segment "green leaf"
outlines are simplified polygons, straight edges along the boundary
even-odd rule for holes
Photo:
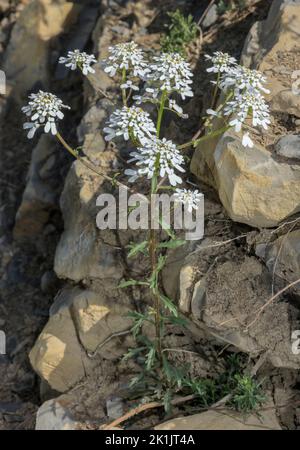
[[[172,301],[171,299],[170,299],[166,296],[162,294],[160,294],[160,297],[162,300],[165,308],[171,312],[175,317],[178,317],[178,311],[176,307]]]
[[[130,382],[129,387],[132,388],[136,385],[140,383],[144,378],[144,374],[142,371],[142,373],[132,378],[132,380]]]
[[[158,219],[160,226],[161,224],[162,229],[166,232],[171,239],[176,239],[176,237],[174,233],[172,231],[163,220],[164,219],[160,218]]]
[[[146,250],[148,245],[148,241],[143,241],[143,242],[136,244],[131,244],[127,247],[131,249],[130,250],[128,254],[128,258],[130,258],[135,256],[140,252],[145,254],[145,250]]]
[[[149,316],[133,311],[127,314],[127,317],[131,318],[134,322],[134,323],[131,329],[132,332],[134,337],[136,337],[140,331],[140,330],[143,325],[144,321],[147,321]]]
[[[158,274],[162,269],[164,266],[166,261],[166,257],[161,255],[160,254],[158,260],[157,264],[156,271]]]
[[[175,317],[176,316],[171,316],[167,319],[172,323],[176,325],[182,326],[186,328],[187,326],[187,320],[181,316]]]
[[[173,249],[181,246],[187,243],[186,242],[185,240],[180,240],[174,239],[167,242],[163,242],[158,245],[159,248],[169,248]]]
[[[118,285],[118,288],[123,289],[121,288],[126,288],[130,286],[137,285],[144,285],[148,286],[149,284],[150,283],[138,281],[133,279],[129,279],[129,280],[122,282]]]
[[[152,347],[149,351],[146,356],[146,368],[149,372],[153,366],[155,362],[156,354],[156,352],[155,347]]]
[[[123,356],[122,360],[125,361],[126,361],[131,358],[133,358],[146,349],[146,347],[139,347],[137,348],[130,348],[127,353]]]
[[[171,412],[172,408],[171,400],[172,398],[172,391],[171,389],[167,389],[164,395],[163,400],[165,412],[168,414]]]

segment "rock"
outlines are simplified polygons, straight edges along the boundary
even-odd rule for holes
[[[122,416],[123,414],[123,403],[121,398],[117,397],[111,397],[113,398],[107,400],[106,404],[107,412],[107,416],[112,419],[116,419]]]
[[[126,295],[123,296],[123,303],[113,298],[113,291],[107,292],[104,287],[101,294],[90,291],[84,291],[78,288],[63,290],[51,307],[49,320],[44,328],[30,353],[30,361],[35,371],[56,391],[65,392],[73,386],[86,374],[90,372],[97,362],[97,358],[90,358],[88,353],[93,353],[99,347],[97,354],[99,358],[113,359],[117,358],[126,352],[131,340],[130,336],[125,336],[113,339],[100,347],[111,334],[129,329],[132,321],[125,315],[130,309],[126,304]]]
[[[14,238],[19,239],[35,238],[40,234],[48,220],[51,211],[57,208],[59,186],[60,184],[59,169],[60,158],[54,141],[47,135],[42,135],[38,143],[33,150],[29,170],[28,170],[26,187],[23,193],[21,204],[17,212],[14,230]]]
[[[264,72],[268,73],[269,84],[271,91],[271,107],[273,111],[282,112],[300,117],[300,96],[293,93],[293,73],[299,70],[297,59],[293,57],[295,43],[299,38],[298,32],[300,25],[300,5],[299,0],[294,1],[288,0],[274,0],[266,20],[262,22],[254,24],[246,41],[242,55],[241,62],[248,67],[255,68]],[[281,68],[282,66],[285,72],[284,77]]]
[[[266,246],[266,253],[264,259],[271,273],[273,273],[275,263],[276,263],[275,272],[276,275],[285,281],[285,285],[294,281],[300,278],[300,230],[295,230],[279,238],[270,244]],[[300,294],[300,285],[294,288],[293,290]]]
[[[41,282],[41,291],[44,293],[53,294],[57,291],[59,283],[59,281],[56,275],[52,270],[48,270],[42,275]]]
[[[48,382],[52,389],[62,392],[67,390],[83,377],[87,370],[87,366],[91,363],[80,344],[77,338],[75,326],[72,320],[69,308],[66,307],[61,309],[58,313],[52,316],[42,331],[29,355],[32,366],[39,376]]]
[[[213,4],[208,11],[204,19],[201,24],[201,25],[204,29],[208,28],[215,23],[218,19],[218,9],[216,4]]]
[[[0,405],[0,413],[15,413],[21,409],[22,405],[22,403],[20,402],[2,402],[1,400]]]
[[[61,207],[65,223],[65,229],[56,250],[54,268],[58,278],[68,278],[78,282],[85,279],[115,279],[117,284],[121,280],[124,271],[120,253],[117,249],[118,246],[114,230],[107,230],[101,231],[97,229],[96,220],[97,210],[96,199],[101,192],[102,187],[105,182],[100,176],[96,175],[80,163],[76,161],[67,177],[61,200]],[[109,168],[114,156],[112,152],[107,151],[98,155],[96,162],[103,172],[109,172]]]
[[[299,164],[273,157],[271,148],[266,149],[253,134],[255,145],[252,149],[244,149],[241,144],[241,136],[231,131],[221,137],[207,141],[196,149],[191,164],[191,171],[202,181],[212,186],[218,191],[220,199],[231,218],[235,221],[247,224],[254,227],[272,227],[300,210],[299,191]],[[253,26],[246,41],[241,61],[244,65],[261,71],[267,74],[271,94],[269,99],[275,127],[277,113],[300,117],[300,96],[295,93],[293,77],[299,68],[294,52],[295,43],[299,38],[298,30],[300,26],[300,3],[281,0],[273,1],[267,20]],[[295,150],[287,149],[287,142],[293,138],[286,136],[282,136],[280,143],[285,145],[285,156],[292,153],[294,158]],[[279,137],[274,135],[274,140]]]
[[[67,408],[63,406],[60,402],[55,399],[44,402],[40,407],[37,412],[35,430],[75,430],[77,422],[73,419],[70,413]]]
[[[219,197],[231,218],[235,221],[245,223],[254,227],[270,227],[275,226],[284,219],[300,210],[300,186],[299,182],[300,172],[300,166],[276,161],[269,152],[257,144],[251,150],[247,150],[242,146],[240,138],[234,132],[227,132],[219,141],[214,150],[214,143],[211,142],[199,147],[194,154],[191,167],[192,172],[200,178],[216,187],[219,193]]]
[[[3,12],[10,7],[9,0],[1,0],[0,3],[0,12]]]
[[[229,409],[227,410],[223,409],[220,411],[209,411],[202,413],[170,420],[155,427],[154,430],[222,430],[281,430],[276,414],[275,406],[271,409],[265,410],[258,415],[251,415],[246,417],[243,415]]]
[[[8,81],[13,84],[12,96],[17,100],[21,102],[24,94],[31,89],[34,84],[38,82],[47,87],[49,80],[49,53],[52,40],[61,33],[66,31],[76,20],[82,6],[61,0],[54,2],[51,0],[34,0],[28,4],[21,12],[19,17],[12,31],[9,43],[6,50],[3,69],[5,71]]]
[[[239,350],[255,357],[262,353],[267,352],[267,359],[276,367],[295,369],[300,369],[300,355],[293,355],[291,351],[291,330],[297,329],[297,311],[294,306],[281,302],[273,302],[257,317],[259,310],[271,296],[271,277],[266,268],[255,257],[236,256],[236,260],[219,263],[206,276],[199,279],[197,272],[197,266],[194,260],[194,276],[189,283],[185,283],[183,293],[184,305],[182,311],[186,313],[186,305],[190,305],[189,310],[190,317],[199,329],[201,334],[204,330],[211,339],[215,339],[219,344],[224,343],[230,344]],[[183,305],[181,298],[178,305]],[[186,269],[183,265],[183,274]]]
[[[287,158],[291,158],[300,159],[300,136],[298,135],[288,135],[283,137],[277,142],[275,146],[275,150],[278,155],[283,156]]]

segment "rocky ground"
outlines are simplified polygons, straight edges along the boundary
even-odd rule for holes
[[[7,94],[1,97],[1,168],[0,243],[1,249],[0,326],[7,334],[7,355],[0,357],[0,429],[49,428],[97,428],[126,411],[132,404],[126,397],[126,385],[138,368],[134,364],[119,361],[131,342],[128,333],[105,344],[111,333],[126,331],[130,325],[123,313],[138,306],[143,293],[136,291],[119,291],[115,288],[123,277],[145,271],[142,261],[128,263],[123,247],[135,237],[127,233],[99,232],[95,222],[95,198],[100,192],[113,190],[112,186],[69,158],[56,143],[44,136],[33,144],[24,138],[20,108],[31,88],[44,87],[58,94],[73,110],[66,117],[64,134],[74,146],[81,145],[86,156],[108,173],[121,167],[118,152],[126,156],[126,149],[106,146],[100,131],[112,106],[100,92],[114,93],[115,85],[100,69],[85,82],[57,66],[57,57],[71,47],[94,52],[100,60],[111,44],[133,39],[145,47],[157,48],[168,10],[178,7],[200,21],[208,3],[189,0],[167,1],[104,1],[67,2],[62,0],[0,1],[0,40],[1,64],[7,75]],[[223,369],[228,354],[239,353],[263,383],[270,400],[260,411],[262,421],[251,415],[245,427],[300,429],[300,356],[291,352],[291,333],[300,328],[299,305],[299,287],[291,288],[264,308],[266,301],[282,288],[300,278],[299,173],[299,142],[300,98],[291,91],[291,73],[299,68],[300,1],[249,0],[243,9],[205,16],[201,35],[187,50],[195,75],[195,96],[185,107],[191,119],[184,125],[166,119],[166,134],[178,142],[184,142],[198,130],[201,112],[207,105],[210,86],[203,55],[218,50],[229,52],[249,67],[263,70],[269,78],[273,124],[266,138],[254,135],[255,147],[247,152],[241,149],[240,137],[231,133],[194,151],[187,183],[198,184],[205,195],[205,239],[169,253],[163,281],[165,291],[175,299],[191,323],[187,334],[176,328],[169,329],[167,346],[189,351],[187,359],[195,376],[212,377]],[[196,405],[175,409],[175,416],[187,415],[177,427],[241,428],[239,417],[212,411],[201,413]],[[163,414],[155,412],[130,421],[125,426],[133,428],[165,427]]]

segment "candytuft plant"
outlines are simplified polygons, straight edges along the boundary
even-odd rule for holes
[[[132,167],[123,171],[132,187],[138,179],[144,179],[148,193],[139,195],[148,201],[161,192],[171,192],[174,200],[174,209],[185,207],[190,214],[197,211],[203,196],[198,190],[189,190],[184,187],[182,178],[185,172],[186,157],[185,150],[231,129],[243,134],[242,141],[245,148],[254,146],[249,133],[253,127],[267,128],[270,122],[268,106],[264,98],[266,78],[259,72],[247,69],[238,65],[235,59],[218,51],[205,57],[211,65],[206,71],[216,76],[212,105],[204,119],[205,134],[180,145],[163,136],[164,113],[168,111],[185,120],[187,116],[178,102],[192,97],[193,72],[190,66],[181,54],[161,52],[148,59],[142,49],[134,42],[118,44],[108,49],[109,55],[102,63],[103,70],[118,81],[120,88],[120,99],[103,130],[106,141],[129,141],[133,149],[128,162]],[[190,391],[201,399],[213,398],[213,386],[200,380],[191,379],[186,367],[177,367],[169,357],[170,349],[166,348],[164,342],[166,326],[170,324],[185,326],[185,319],[181,317],[174,300],[165,295],[160,282],[161,273],[166,263],[166,250],[185,245],[185,240],[176,236],[176,228],[171,224],[166,224],[160,215],[159,219],[165,235],[161,235],[151,224],[145,241],[129,245],[129,257],[143,256],[148,259],[150,268],[144,279],[131,279],[123,281],[118,287],[122,289],[137,285],[150,292],[152,303],[143,312],[137,311],[130,314],[132,321],[132,332],[137,344],[124,358],[135,358],[142,367],[141,374],[132,381],[132,386],[140,386],[150,395],[163,400],[167,411],[170,407],[170,400],[175,393]],[[38,130],[54,135],[68,152],[91,170],[118,186],[132,190],[119,181],[116,175],[111,177],[104,173],[90,161],[82,158],[66,141],[59,131],[59,123],[64,117],[63,111],[69,108],[57,97],[51,93],[40,91],[29,95],[29,104],[21,109],[29,119],[24,125],[31,140]],[[246,378],[239,378],[234,403],[243,410],[251,407],[260,400],[258,389]],[[96,61],[94,56],[74,50],[68,53],[67,57],[61,57],[59,62],[73,70],[77,67],[84,75],[95,72],[92,66]],[[155,338],[151,339],[144,331],[145,325],[153,329]],[[146,102],[152,104],[153,115],[142,108]],[[223,92],[221,100],[216,104],[219,91]],[[216,117],[221,125],[216,127]],[[182,41],[187,43],[187,34]]]
[[[178,8],[175,12],[169,12],[168,15],[170,18],[171,23],[168,27],[167,33],[162,37],[160,42],[162,51],[167,53],[171,53],[176,52],[183,54],[185,53],[185,47],[189,44],[196,38],[198,31],[198,25],[194,22],[192,14],[185,17]]]

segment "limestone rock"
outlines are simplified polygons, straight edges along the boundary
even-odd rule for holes
[[[89,352],[94,352],[111,334],[130,329],[131,321],[125,315],[130,309],[126,304],[126,298],[124,294],[123,302],[117,304],[112,294],[105,294],[103,288],[102,295],[91,291],[84,291],[78,288],[63,290],[51,307],[49,320],[44,328],[30,353],[30,360],[34,369],[42,378],[48,382],[52,389],[61,392],[65,392],[73,386],[85,375],[90,372],[97,362],[97,358],[115,359],[125,353],[131,338],[127,336],[113,339],[101,347],[94,358],[89,356]]]
[[[75,430],[77,422],[73,419],[69,411],[63,406],[59,400],[54,399],[44,402],[40,407],[37,412],[35,429],[40,431],[41,430],[52,430],[50,431],[59,430]]]
[[[3,70],[5,71],[8,81],[13,83],[14,88],[12,94],[15,99],[21,100],[22,96],[36,83],[41,82],[45,88],[49,80],[49,55],[51,40],[69,27],[76,19],[80,10],[80,5],[75,5],[71,2],[60,0],[54,2],[51,0],[34,0],[24,7],[12,31],[11,37],[6,52]]]
[[[83,377],[86,371],[86,365],[90,363],[81,346],[77,338],[76,332],[69,308],[65,306],[56,314],[51,317],[38,338],[33,348],[30,353],[30,360],[34,369],[42,378],[48,382],[52,389],[62,392],[67,390]],[[71,293],[68,293],[67,298],[71,302]]]
[[[56,207],[58,199],[58,189],[60,181],[59,170],[59,163],[60,159],[54,141],[47,135],[42,135],[38,143],[33,150],[29,170],[27,176],[27,180],[26,187],[23,193],[21,204],[17,212],[14,230],[14,236],[18,239],[26,239],[36,237],[43,229],[48,220],[51,211]]]
[[[289,135],[282,137],[276,144],[275,149],[277,154],[281,156],[283,156],[287,158],[293,158],[300,159],[300,136],[298,135]]]
[[[77,281],[94,278],[99,279],[115,279],[116,283],[123,277],[123,267],[114,230],[105,230],[100,232],[97,227],[96,222],[97,209],[96,204],[96,198],[101,194],[101,190],[109,189],[108,182],[103,189],[104,180],[79,162],[75,162],[69,172],[61,199],[61,206],[65,223],[65,229],[56,250],[54,269],[59,278],[67,278]],[[95,162],[102,171],[108,171],[115,155],[108,151],[99,154]]]
[[[275,266],[275,274],[284,280],[285,284],[291,283],[300,278],[300,230],[296,230],[279,238],[267,246],[264,258],[265,262],[272,274]],[[293,289],[298,293],[300,293],[300,284]]]
[[[178,430],[281,430],[281,428],[276,417],[276,413],[275,408],[264,411],[259,417],[256,415],[252,415],[245,417],[238,413],[232,410],[210,411],[190,416],[182,417],[170,420],[155,427],[155,430],[171,430],[169,431]]]
[[[215,23],[218,19],[218,9],[216,4],[213,4],[209,9],[201,25],[204,29],[208,28]]]
[[[266,20],[262,22],[254,24],[250,32],[245,44],[241,60],[246,66],[260,70],[268,74],[269,83],[271,91],[271,106],[272,110],[286,113],[300,117],[300,96],[293,93],[293,72],[299,70],[299,67],[295,55],[297,43],[299,39],[300,15],[300,4],[299,0],[274,0]]]

